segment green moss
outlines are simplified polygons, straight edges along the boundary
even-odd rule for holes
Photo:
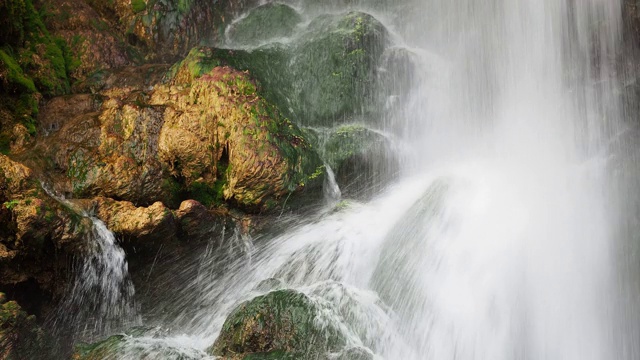
[[[289,36],[293,34],[295,28],[302,20],[301,15],[288,5],[275,3],[260,6],[252,10],[242,19],[233,25],[230,31],[230,37],[233,41],[244,45],[257,44],[271,39]]]
[[[381,146],[384,139],[379,135],[361,125],[345,125],[337,128],[329,137],[325,145],[324,152],[325,159],[333,169],[338,169],[343,162],[348,159],[357,154],[364,154],[371,148],[375,146]]]
[[[41,359],[45,360],[54,359],[59,359],[60,357],[54,355],[54,346],[51,338],[45,334],[43,330],[37,325],[35,316],[29,315],[14,301],[10,301],[6,302],[6,296],[0,292],[0,347],[4,359]]]
[[[245,354],[244,359],[273,359],[276,354],[288,358],[304,358],[311,359],[330,351],[334,351],[344,345],[344,339],[332,326],[321,327],[316,320],[318,313],[316,305],[305,295],[293,290],[285,289],[274,291],[262,296],[257,297],[240,305],[229,315],[224,324],[219,337],[210,351],[213,355],[222,356],[236,356]]]
[[[131,0],[131,5],[134,12],[134,13],[138,13],[144,11],[146,8],[146,4],[145,0]]]
[[[177,3],[177,8],[180,14],[186,14],[190,9],[192,5],[193,1],[194,0],[178,0]]]
[[[261,83],[260,94],[272,103],[276,104],[286,117],[294,119],[301,125],[332,125],[355,115],[360,115],[375,110],[376,73],[379,60],[386,44],[387,32],[383,25],[371,15],[358,12],[342,15],[323,15],[314,20],[300,38],[290,45],[272,44],[249,51],[235,50],[217,50],[215,56],[231,66],[243,70],[247,70]]]
[[[3,203],[3,205],[6,209],[11,210],[17,206],[20,203],[19,200],[13,200]]]
[[[225,183],[224,181],[218,181],[212,186],[202,182],[194,182],[187,187],[187,197],[196,200],[202,204],[208,207],[218,204],[222,203],[224,199],[223,191]]]
[[[7,74],[4,84],[0,84],[9,92],[13,93],[18,92],[27,92],[34,93],[37,91],[33,81],[25,75],[22,69],[16,60],[6,52],[0,49],[0,72]]]
[[[191,354],[179,348],[174,348],[169,345],[159,343],[149,347],[148,340],[138,340],[143,337],[150,338],[167,335],[158,329],[152,328],[138,327],[130,330],[123,334],[115,335],[93,344],[77,344],[72,358],[76,360],[109,360],[132,359],[160,359],[193,360],[202,359],[206,356],[205,354],[194,350]]]
[[[214,52],[213,49],[206,47],[196,47],[191,49],[185,59],[173,65],[170,69],[167,78],[181,83],[190,83],[195,79],[209,72],[214,68],[221,65],[221,61],[213,56]]]

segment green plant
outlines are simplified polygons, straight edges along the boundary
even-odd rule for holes
[[[19,200],[13,200],[5,202],[4,201],[3,205],[6,209],[11,210],[15,208],[20,202]]]

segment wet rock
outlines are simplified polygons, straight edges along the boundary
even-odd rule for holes
[[[344,125],[332,130],[324,144],[324,158],[334,171],[336,176],[336,180],[343,194],[352,197],[367,197],[376,193],[395,176],[399,168],[399,161],[389,139],[380,133],[357,124]]]
[[[262,281],[256,285],[255,290],[260,291],[270,291],[282,289],[286,287],[286,285],[283,280],[282,280],[278,278],[269,278]]]
[[[167,83],[157,83],[150,86],[141,78],[130,83],[114,79],[109,82],[123,87],[108,87],[100,92],[100,109],[77,114],[54,133],[40,142],[38,149],[52,165],[52,171],[59,175],[56,185],[62,192],[71,193],[75,197],[92,197],[97,195],[131,201],[137,205],[148,205],[160,198],[173,207],[186,198],[193,198],[208,206],[228,201],[248,211],[270,210],[292,192],[313,192],[321,187],[320,159],[298,128],[280,115],[277,109],[257,95],[256,86],[246,74],[226,67],[214,67],[196,48],[186,60],[176,65]],[[54,110],[51,117],[45,112],[44,117],[54,119],[59,117]]]
[[[352,347],[344,350],[340,352],[338,356],[334,359],[339,360],[374,360],[375,356],[370,350],[356,347]]]
[[[114,360],[127,359],[132,360],[155,359],[178,360],[198,360],[207,358],[205,353],[192,349],[173,346],[162,340],[162,337],[167,335],[161,330],[156,328],[135,328],[124,333],[112,336],[104,340],[91,344],[78,344],[72,357],[73,360]]]
[[[124,0],[106,1],[88,0],[89,4],[97,10],[109,23],[123,34],[127,43],[141,50],[145,55],[146,60],[161,61],[175,61],[177,57],[185,54],[188,50],[202,41],[212,42],[224,31],[227,21],[233,18],[232,14],[243,9],[245,5],[252,1],[244,0],[237,0],[221,2],[213,2],[205,0]]]
[[[213,236],[218,236],[220,230],[224,225],[225,221],[216,216],[200,203],[194,200],[185,200],[180,205],[179,209],[174,212],[174,215],[177,220],[182,237],[194,241],[210,240]]]
[[[45,20],[45,24],[50,33],[63,41],[71,61],[69,67],[71,79],[76,83],[72,86],[75,91],[89,90],[84,86],[87,79],[98,74],[102,71],[132,65],[142,57],[136,49],[126,44],[123,40],[123,36],[112,26],[93,8],[86,1],[54,0],[44,0],[44,5],[49,13]]]
[[[29,315],[14,301],[7,301],[5,294],[0,293],[0,357],[3,359],[55,359],[54,352],[54,347],[50,337],[37,325],[35,316]]]
[[[108,198],[101,197],[94,199],[96,216],[104,221],[108,228],[117,235],[120,239],[129,240],[134,239],[136,243],[143,244],[146,242],[164,242],[175,238],[176,234],[176,222],[172,212],[162,202],[156,202],[147,207],[137,207],[130,202],[124,201],[117,201]]]
[[[352,12],[347,14],[337,15],[322,15],[311,22],[306,30],[290,45],[277,44],[261,47],[252,51],[236,50],[217,50],[216,56],[230,65],[240,69],[247,70],[260,81],[263,86],[265,97],[276,104],[288,116],[303,125],[327,125],[343,122],[356,115],[370,112],[375,98],[377,70],[381,56],[387,44],[388,33],[385,27],[371,15],[359,12]]]
[[[192,193],[200,193],[205,203],[207,198],[230,200],[247,210],[269,209],[290,192],[320,186],[317,171],[320,166],[319,158],[298,128],[288,120],[280,116],[277,109],[257,96],[255,84],[251,82],[247,75],[227,67],[217,67],[193,82],[190,88],[181,90],[178,86],[155,92],[151,99],[151,104],[172,103],[174,108],[168,110],[165,117],[165,124],[160,135],[159,155],[163,162],[168,164],[172,175],[185,179]]]
[[[323,358],[328,351],[334,351],[344,345],[344,340],[336,331],[329,326],[322,328],[317,321],[318,309],[306,295],[293,290],[277,290],[262,296],[257,297],[238,306],[229,316],[225,322],[218,338],[210,350],[211,354],[227,359],[259,359],[282,358],[299,358],[312,359]]]
[[[292,36],[296,27],[302,20],[302,16],[287,4],[269,3],[251,10],[247,15],[231,25],[228,32],[228,36],[231,42],[246,45],[253,45],[262,43],[269,40]]]

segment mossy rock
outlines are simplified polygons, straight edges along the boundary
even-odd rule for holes
[[[228,36],[231,42],[246,45],[260,44],[269,40],[274,39],[292,36],[296,27],[302,20],[301,15],[288,5],[276,3],[271,3],[263,5],[251,10],[247,15],[231,25],[228,32]]]
[[[198,360],[207,358],[206,354],[200,351],[193,349],[173,347],[161,340],[163,335],[158,329],[146,328],[135,328],[123,334],[114,335],[104,340],[91,344],[77,344],[72,359],[75,360],[117,360],[124,359],[135,360],[152,359],[175,360]]]
[[[257,297],[238,306],[229,316],[224,324],[220,335],[210,350],[211,354],[227,359],[315,359],[324,358],[325,354],[339,349],[345,344],[345,340],[333,327],[320,328],[317,319],[319,312],[317,306],[305,295],[294,290],[287,289],[274,291],[262,296]]]
[[[359,124],[352,124],[338,127],[330,132],[323,146],[324,159],[335,172],[336,180],[344,195],[358,198],[372,195],[382,188],[387,182],[393,178],[399,167],[398,159],[393,149],[391,141],[381,133]]]
[[[247,74],[228,67],[217,66],[214,52],[211,48],[202,47],[192,50],[186,59],[173,67],[167,79],[168,83],[189,89],[190,100],[176,117],[166,120],[160,136],[160,158],[171,167],[174,176],[184,179],[187,191],[191,196],[206,205],[228,200],[247,211],[260,211],[271,210],[294,193],[320,197],[324,175],[324,168],[317,152],[298,126],[282,115],[280,110],[258,94],[258,86]],[[208,110],[192,113],[196,105]],[[183,143],[190,143],[186,150]]]
[[[188,85],[196,79],[209,72],[223,63],[214,56],[214,49],[204,46],[199,47],[194,47],[183,60],[178,62],[171,67],[167,76],[167,80],[177,84],[181,84]]]
[[[5,359],[42,359],[47,360],[56,358],[52,339],[37,325],[35,316],[29,315],[14,301],[6,301],[5,294],[0,293],[0,354]]]
[[[343,122],[357,115],[375,111],[376,86],[377,70],[381,56],[387,44],[388,33],[385,27],[371,15],[359,12],[351,12],[343,15],[323,15],[312,21],[305,32],[290,45],[276,44],[261,47],[250,51],[240,50],[219,50],[214,54],[221,60],[238,69],[247,70],[261,82],[263,95],[278,106],[286,115],[302,125],[329,125]]]

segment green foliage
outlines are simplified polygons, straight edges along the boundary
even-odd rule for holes
[[[4,202],[3,205],[6,209],[11,210],[15,208],[20,202],[19,200],[10,200],[12,201]]]
[[[215,182],[213,186],[200,182],[194,182],[187,187],[187,197],[196,200],[202,204],[208,207],[215,205],[221,204],[224,200],[223,189],[224,189],[225,181],[220,180]]]

